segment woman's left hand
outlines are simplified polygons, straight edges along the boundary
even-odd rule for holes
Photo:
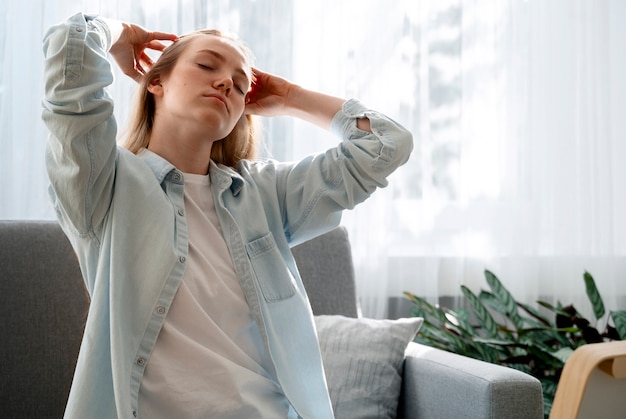
[[[253,68],[252,73],[253,80],[251,88],[246,97],[245,113],[264,116],[293,116],[312,123],[324,129],[328,129],[334,116],[340,111],[345,100],[341,98],[306,89],[285,79],[278,76],[263,72]],[[369,119],[360,117],[357,121],[357,127],[370,132]]]
[[[289,113],[289,97],[292,91],[298,87],[284,78],[268,73],[259,70],[255,68],[251,72],[253,80],[250,91],[247,93],[245,113],[264,116],[274,116],[285,115]]]

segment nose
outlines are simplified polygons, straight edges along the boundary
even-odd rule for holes
[[[224,75],[215,79],[213,86],[217,89],[219,89],[224,90],[225,94],[229,94],[232,89],[233,85],[233,80],[228,76]]]

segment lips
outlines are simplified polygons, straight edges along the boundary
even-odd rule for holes
[[[202,96],[209,98],[213,98],[217,100],[227,109],[228,109],[228,107],[224,97],[218,94],[206,94]]]

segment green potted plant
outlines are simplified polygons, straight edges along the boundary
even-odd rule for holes
[[[562,370],[567,359],[576,348],[584,344],[626,339],[626,311],[612,311],[606,317],[606,310],[593,278],[589,273],[585,272],[584,279],[587,295],[592,305],[595,318],[593,323],[583,317],[573,305],[564,306],[560,303],[554,306],[544,301],[537,302],[544,310],[516,301],[493,272],[486,270],[485,275],[489,290],[483,290],[477,295],[465,286],[460,286],[467,303],[468,309],[451,309],[432,304],[409,291],[404,293],[414,304],[411,315],[423,317],[424,322],[416,338],[416,342],[481,360],[521,370],[539,379],[542,383],[545,416],[548,417]]]

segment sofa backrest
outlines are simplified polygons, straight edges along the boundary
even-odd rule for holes
[[[58,224],[54,222],[13,222],[1,221],[0,229],[0,417],[7,418],[36,417],[45,418],[62,418],[72,379],[88,307],[88,300],[76,257],[67,239]]]
[[[0,221],[0,418],[42,417],[59,418],[63,416],[86,318],[89,301],[77,260],[68,240],[57,223],[52,221]],[[358,316],[350,244],[345,229],[341,227],[297,247],[293,251],[315,314],[341,314],[353,317]]]
[[[329,232],[293,248],[292,252],[294,256],[314,313],[317,315],[328,314],[343,315],[349,317],[358,317],[359,313],[355,281],[355,276],[350,243],[347,231],[341,226]]]

